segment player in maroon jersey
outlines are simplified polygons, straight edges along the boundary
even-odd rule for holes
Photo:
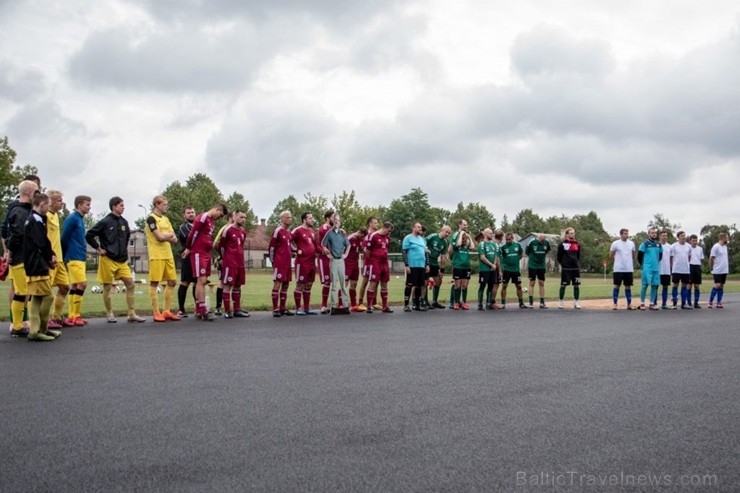
[[[221,235],[216,246],[220,253],[222,262],[220,280],[223,285],[223,296],[224,318],[242,318],[249,317],[249,313],[241,308],[241,286],[245,284],[244,246],[246,235],[244,227],[246,220],[246,212],[236,209],[232,215],[233,223],[226,226]]]
[[[193,275],[198,277],[195,290],[196,304],[196,316],[208,321],[213,321],[214,317],[205,304],[205,289],[211,269],[211,251],[213,247],[213,234],[216,221],[228,213],[226,206],[222,204],[217,204],[208,211],[197,216],[187,237],[186,246],[190,253],[190,259]]]
[[[345,279],[349,286],[349,292],[351,311],[356,312],[365,311],[357,306],[357,294],[356,290],[359,277],[360,268],[359,263],[359,254],[363,247],[363,241],[367,234],[367,228],[363,227],[348,237],[350,245],[349,253],[345,260]]]
[[[382,303],[381,311],[385,313],[390,313],[394,312],[388,307],[388,295],[387,284],[390,279],[390,270],[388,262],[388,248],[390,241],[390,234],[393,230],[393,223],[386,221],[380,230],[369,235],[366,242],[367,246],[366,249],[371,260],[367,266],[367,270],[369,281],[367,292],[368,302],[367,313],[372,313],[375,300],[378,283],[380,283],[380,291]]]
[[[322,252],[324,251],[320,247],[318,250],[318,269],[319,279],[322,285],[322,293],[321,314],[329,313],[328,304],[328,299],[331,287],[330,264],[330,257]],[[334,214],[334,210],[327,210],[324,214],[325,223],[320,226],[318,233],[318,245],[321,245],[324,237],[328,231],[332,229],[332,218]]]
[[[379,222],[377,218],[371,215],[366,221],[367,233],[363,241],[363,265],[361,269],[362,276],[362,280],[360,284],[357,311],[364,311],[368,308],[363,303],[366,289],[368,285],[368,279],[367,269],[370,259],[366,250],[366,243],[369,235],[378,230],[379,226]]]
[[[292,279],[291,264],[292,244],[293,240],[291,232],[289,228],[292,221],[292,215],[290,211],[283,211],[280,215],[280,222],[279,226],[275,228],[270,241],[269,250],[269,255],[273,268],[273,283],[272,294],[273,316],[278,317],[284,315],[291,316],[295,313],[286,309],[287,295],[289,284]]]
[[[301,216],[302,224],[296,228],[291,232],[296,251],[295,269],[296,281],[296,286],[294,292],[294,299],[296,306],[296,315],[316,315],[318,312],[310,310],[310,299],[312,286],[316,275],[316,263],[317,251],[320,251],[317,241],[316,234],[313,228],[314,221],[312,213],[308,212],[304,212]],[[301,300],[303,300],[303,309],[301,309]]]

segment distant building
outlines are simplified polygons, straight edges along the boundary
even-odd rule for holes
[[[260,224],[247,231],[244,248],[245,264],[247,269],[260,268],[264,268],[268,266],[269,250],[269,243],[272,232],[267,230],[266,219],[260,219]]]

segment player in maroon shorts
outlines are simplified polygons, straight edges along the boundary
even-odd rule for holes
[[[330,263],[330,257],[324,253],[320,247],[318,250],[318,269],[319,279],[322,285],[322,295],[321,314],[329,313],[328,304],[328,300],[331,288]],[[321,245],[324,237],[333,227],[331,220],[334,214],[334,210],[327,210],[324,214],[324,218],[325,222],[319,227],[318,236],[318,245]],[[341,298],[339,302],[341,306]]]
[[[362,280],[360,284],[357,311],[364,311],[367,309],[363,303],[363,300],[365,295],[365,291],[368,285],[368,279],[367,267],[370,261],[369,253],[367,250],[367,240],[369,235],[377,231],[379,227],[379,222],[377,218],[371,215],[366,221],[367,233],[363,241],[363,252],[364,256],[363,261],[363,265],[361,269],[362,276]]]
[[[211,253],[213,246],[213,234],[216,221],[228,213],[226,206],[222,204],[216,204],[209,211],[202,213],[196,217],[187,238],[186,246],[190,252],[190,259],[193,275],[197,277],[197,282],[195,290],[196,303],[196,316],[207,321],[214,321],[214,316],[209,311],[205,303],[205,289],[211,270]]]
[[[345,259],[345,280],[349,285],[349,292],[351,311],[356,312],[365,311],[357,306],[357,295],[356,290],[359,277],[360,268],[359,263],[359,253],[362,249],[363,241],[367,234],[367,228],[363,227],[348,237],[350,247],[348,255]]]
[[[381,311],[385,313],[390,313],[394,312],[388,307],[388,295],[387,284],[390,279],[390,269],[388,263],[388,248],[390,241],[390,234],[393,230],[393,223],[386,221],[380,230],[369,235],[367,241],[367,250],[371,259],[367,269],[369,280],[369,285],[367,291],[368,302],[367,313],[372,313],[378,284],[380,282],[380,291],[382,303]]]
[[[310,212],[304,212],[301,216],[302,224],[294,229],[291,233],[296,250],[295,268],[296,282],[296,286],[294,292],[294,298],[296,306],[296,315],[316,315],[318,312],[310,310],[310,299],[312,286],[316,275],[316,260],[318,247],[316,234],[313,228],[314,221],[313,216]],[[303,309],[301,309],[301,300],[303,300]]]
[[[233,223],[226,226],[221,235],[216,246],[220,253],[222,262],[220,280],[223,286],[223,296],[224,318],[242,318],[249,317],[249,313],[241,309],[241,286],[245,284],[244,247],[246,233],[244,226],[246,219],[246,212],[236,209],[232,215]]]
[[[293,239],[289,227],[292,222],[292,214],[288,211],[283,211],[280,215],[280,225],[275,228],[270,241],[269,250],[269,255],[273,268],[273,283],[272,294],[273,316],[278,317],[284,315],[291,316],[295,313],[286,309],[287,295],[289,284],[292,279],[291,265],[292,245]]]

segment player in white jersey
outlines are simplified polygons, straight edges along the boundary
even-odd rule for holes
[[[678,290],[679,282],[681,286],[681,309],[691,309],[690,296],[690,265],[691,247],[686,241],[686,233],[680,230],[677,234],[677,242],[670,246],[671,254],[671,269],[673,286],[672,291],[672,304],[675,309],[677,306]]]
[[[693,308],[697,309],[701,308],[699,304],[700,292],[700,286],[702,282],[702,263],[704,259],[704,253],[702,247],[698,245],[698,235],[691,235],[690,238],[691,249],[690,264],[690,272],[691,282],[694,291],[693,302]],[[691,304],[691,298],[690,294],[686,304]]]
[[[666,310],[675,309],[675,306],[670,308],[667,304],[668,298],[668,289],[671,284],[671,248],[667,241],[668,237],[668,233],[666,230],[662,230],[659,235],[660,242],[663,249],[663,254],[660,261],[660,282],[662,289],[661,293],[662,299],[661,309]]]
[[[613,310],[617,310],[620,287],[623,283],[625,287],[625,295],[628,310],[632,310],[631,303],[632,299],[631,292],[631,288],[633,284],[634,262],[636,255],[636,248],[634,242],[629,239],[629,229],[623,228],[619,232],[620,238],[612,243],[610,249],[609,256],[613,263]]]
[[[716,295],[717,300],[716,308],[720,309],[723,308],[722,300],[723,296],[723,290],[729,270],[729,263],[728,250],[726,245],[728,240],[728,234],[724,232],[719,234],[717,243],[712,247],[709,260],[710,268],[714,278],[714,286],[711,292],[708,308],[713,308],[713,303]]]

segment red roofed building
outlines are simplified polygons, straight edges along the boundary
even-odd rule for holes
[[[265,268],[267,264],[266,260],[269,256],[269,235],[267,231],[266,219],[260,219],[260,224],[248,230],[246,236],[244,248],[245,248],[244,254],[246,269],[261,268]]]

